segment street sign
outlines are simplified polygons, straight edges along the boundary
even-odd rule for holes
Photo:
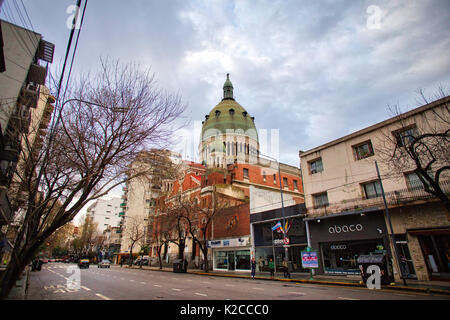
[[[288,237],[285,237],[284,240],[283,239],[285,245],[288,245],[289,243],[290,242]]]
[[[302,260],[302,264],[303,268],[311,268],[311,269],[315,268],[319,268],[317,252],[313,251],[308,252],[304,251],[301,252]]]

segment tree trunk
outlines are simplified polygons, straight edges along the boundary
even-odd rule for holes
[[[3,276],[1,280],[0,299],[4,299],[7,298],[11,290],[12,289],[27,265],[31,262],[33,256],[40,246],[41,242],[35,242],[35,244],[29,247],[24,248],[16,257],[12,257]]]

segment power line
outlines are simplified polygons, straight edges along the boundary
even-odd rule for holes
[[[74,49],[72,57],[69,71],[68,75],[64,92],[62,101],[63,100],[64,102],[66,94],[68,86],[69,86],[70,78],[74,61],[79,39],[80,33],[82,26],[85,14],[87,4],[88,0],[85,0],[85,2],[81,19],[80,24],[78,31]]]

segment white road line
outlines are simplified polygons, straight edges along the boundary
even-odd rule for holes
[[[347,300],[361,300],[359,299],[353,298],[339,297],[338,298],[338,299]]]
[[[84,286],[82,286],[80,287],[87,291],[91,291],[92,290]]]
[[[235,287],[235,285],[229,284],[224,285],[230,287]]]
[[[181,291],[181,289],[173,288],[172,289],[172,290],[177,291]]]
[[[133,279],[129,280],[131,282],[135,282],[135,280],[131,280]]]
[[[255,287],[251,289],[258,290],[265,290],[262,288],[258,288]]]
[[[208,296],[205,294],[199,293],[195,293],[196,295],[203,296]]]
[[[121,280],[125,280],[125,278],[120,278]]]
[[[301,292],[288,292],[288,293],[292,294],[303,295],[307,295],[305,293]]]
[[[153,285],[156,287],[163,287],[160,285]]]
[[[191,282],[194,280],[190,279],[185,280]]]
[[[105,300],[112,300],[112,299],[101,294],[97,293],[96,295],[101,298]]]
[[[140,283],[145,285],[147,283],[145,282],[140,282]]]

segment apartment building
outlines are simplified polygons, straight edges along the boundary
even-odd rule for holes
[[[103,231],[110,227],[118,227],[120,223],[121,219],[120,212],[122,212],[122,206],[121,208],[122,199],[118,197],[114,197],[109,199],[99,199],[95,201],[92,205],[87,208],[87,214],[92,218],[94,223],[97,223],[97,230],[99,233],[103,233]]]
[[[415,171],[415,162],[404,157],[396,159],[391,157],[395,152],[404,156],[414,138],[426,133],[447,133],[447,143],[444,138],[436,146],[444,155],[432,163],[428,169],[428,174],[433,177],[449,164],[450,157],[444,156],[450,150],[448,142],[450,96],[430,103],[307,151],[299,151],[307,212],[306,222],[309,228],[310,239],[313,249],[319,252],[320,268],[317,272],[327,274],[360,274],[356,262],[358,256],[365,254],[375,254],[386,253],[392,258],[395,278],[399,279],[402,272],[406,278],[424,280],[450,278],[450,225],[448,209],[440,199],[425,191],[424,185]],[[448,197],[450,189],[450,171],[442,170],[439,181],[440,187]],[[388,210],[386,215],[382,192],[384,190]],[[391,219],[393,230],[391,230],[388,215]],[[392,240],[392,231],[395,237],[395,244]],[[394,245],[398,255],[400,262],[396,257]],[[376,165],[380,174],[379,178]]]

